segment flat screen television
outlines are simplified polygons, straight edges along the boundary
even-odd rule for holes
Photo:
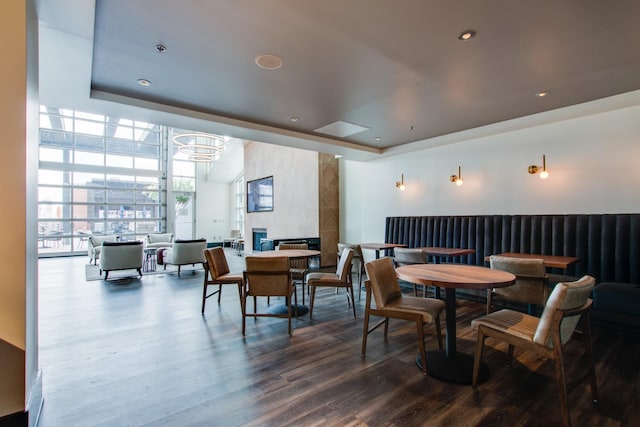
[[[247,213],[273,211],[273,176],[271,176],[249,181],[247,181]]]

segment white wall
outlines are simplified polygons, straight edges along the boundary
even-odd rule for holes
[[[209,164],[201,164],[197,166],[196,177],[197,182],[196,187],[197,192],[196,197],[196,209],[195,213],[196,223],[196,227],[195,238],[205,237],[209,242],[220,242],[224,238],[229,236],[229,230],[235,226],[231,221],[229,205],[231,187],[229,183],[223,182],[213,182],[209,180],[206,168]]]
[[[343,161],[340,166],[341,222],[341,242],[384,241],[385,217],[411,215],[536,214],[599,213],[640,213],[640,168],[636,167],[640,159],[640,105],[634,106],[468,140],[458,143],[385,158],[365,163]],[[547,155],[547,168],[550,174],[546,181],[526,172],[530,164],[542,165],[542,154]],[[457,173],[458,164],[462,167],[463,187],[449,182],[449,176]],[[394,186],[403,172],[407,191],[401,192]],[[557,113],[549,112],[550,121]]]
[[[274,210],[270,212],[245,213],[245,250],[250,251],[252,247],[252,228],[267,228],[268,238],[294,238],[317,237],[319,233],[318,163],[318,156],[317,152],[262,143],[251,142],[245,145],[244,169],[246,181],[273,175],[274,179]]]

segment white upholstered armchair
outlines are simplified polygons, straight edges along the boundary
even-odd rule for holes
[[[190,264],[194,265],[197,263],[205,263],[205,258],[204,251],[207,245],[206,239],[202,238],[203,239],[187,240],[176,240],[171,248],[166,251],[164,255],[164,270],[168,264],[178,265],[178,274],[179,276],[181,266]]]
[[[119,270],[136,269],[139,276],[142,276],[143,252],[143,241],[115,242],[109,242],[107,241],[102,243],[100,261],[100,273],[105,272],[104,280],[107,280],[110,271]]]

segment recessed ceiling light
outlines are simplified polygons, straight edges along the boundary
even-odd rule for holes
[[[376,142],[377,141],[380,141],[381,139],[381,137],[377,136],[379,137],[375,137]]]
[[[255,58],[255,62],[257,66],[263,69],[270,70],[274,70],[278,69],[282,67],[283,63],[282,59],[277,56],[269,54],[260,55]]]
[[[137,80],[137,83],[142,86],[147,87],[152,85],[152,83],[150,80],[141,78]]]
[[[464,41],[468,40],[474,37],[475,37],[476,33],[474,30],[467,30],[459,34],[458,39]]]
[[[165,46],[162,44],[157,44],[155,47],[156,51],[160,53],[164,53],[166,50],[166,46]]]
[[[551,94],[550,93],[549,91],[542,91],[537,93],[536,92],[535,96],[540,98],[541,97],[545,97]]]
[[[290,116],[290,121],[292,122],[296,122],[300,120],[301,119],[297,116],[292,116],[291,118]]]

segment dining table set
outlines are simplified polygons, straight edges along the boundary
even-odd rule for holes
[[[454,263],[442,263],[443,259],[475,254],[475,250],[466,248],[430,247],[419,247],[421,251],[432,259],[433,263],[404,265],[395,268],[398,279],[411,283],[445,289],[445,349],[428,351],[426,355],[429,375],[440,380],[460,384],[471,384],[474,359],[472,355],[457,350],[456,327],[456,289],[470,289],[483,290],[511,286],[516,282],[516,276],[512,273],[482,266]],[[566,269],[580,259],[576,257],[506,252],[495,255],[514,258],[529,259],[543,259],[546,268],[555,268]],[[382,252],[386,256],[393,256],[393,250],[408,245],[391,243],[363,243],[360,248],[375,251],[375,258],[379,259]],[[481,362],[478,380],[483,383],[489,376],[488,367]],[[422,370],[422,362],[419,355],[415,361]],[[488,263],[491,257],[487,256],[484,261]]]

